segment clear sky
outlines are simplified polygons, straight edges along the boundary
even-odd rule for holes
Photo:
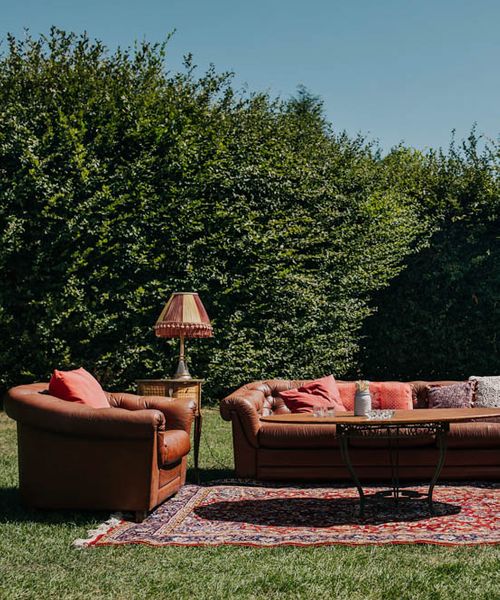
[[[236,73],[235,84],[253,91],[265,91],[286,98],[294,94],[299,83],[323,99],[327,116],[337,130],[366,134],[371,139],[378,139],[385,150],[401,141],[418,148],[448,146],[454,128],[458,139],[466,137],[475,122],[479,133],[496,140],[500,133],[500,0],[132,0],[0,0],[0,34],[3,39],[8,32],[23,36],[23,28],[28,27],[33,35],[48,32],[51,25],[77,32],[87,31],[91,37],[99,38],[111,48],[130,45],[135,40],[163,41],[169,31],[177,30],[169,46],[169,69],[180,69],[183,55],[190,51],[202,71],[212,62],[218,71],[232,70]]]

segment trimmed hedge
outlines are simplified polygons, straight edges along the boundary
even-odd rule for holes
[[[9,37],[9,50],[0,63],[0,275],[5,283],[0,293],[0,342],[1,384],[6,385],[47,377],[53,367],[66,368],[82,365],[99,375],[106,387],[131,389],[135,378],[170,374],[175,364],[176,342],[157,341],[151,328],[166,299],[173,290],[198,290],[214,323],[215,338],[188,343],[193,373],[208,378],[208,394],[214,397],[251,378],[278,376],[314,377],[325,372],[345,373],[354,366],[359,328],[370,311],[368,302],[373,292],[384,286],[401,270],[405,257],[415,249],[427,230],[413,198],[387,180],[386,168],[362,140],[334,134],[324,119],[320,102],[303,90],[289,102],[274,101],[262,94],[243,96],[232,90],[230,77],[210,71],[197,80],[188,57],[184,74],[167,74],[166,47],[144,44],[132,51],[109,53],[102,44],[54,29],[47,38],[19,40]]]
[[[8,39],[8,50],[0,61],[0,347],[0,386],[47,378],[53,368],[84,367],[97,374],[109,389],[134,389],[134,379],[169,375],[175,369],[177,342],[156,339],[151,328],[172,290],[198,290],[214,324],[215,338],[187,342],[192,374],[207,377],[206,398],[214,399],[246,381],[263,377],[312,377],[332,372],[339,376],[362,372],[401,374],[428,373],[423,341],[438,333],[435,322],[422,326],[437,307],[410,292],[416,283],[428,278],[432,287],[460,272],[463,289],[478,260],[485,274],[498,254],[494,233],[498,220],[498,183],[490,162],[475,155],[425,155],[401,146],[385,158],[362,139],[335,133],[324,117],[321,102],[302,88],[289,102],[274,100],[263,94],[244,95],[232,89],[231,76],[210,71],[198,78],[189,56],[182,73],[168,73],[167,45],[142,44],[131,50],[111,53],[99,42],[53,29],[47,38]],[[486,278],[472,310],[483,309],[485,332],[493,329],[487,315],[498,298],[497,276]],[[437,322],[460,318],[459,303]],[[470,220],[462,217],[477,200],[480,205]],[[470,340],[470,327],[462,323],[459,335]],[[436,359],[454,352],[434,348]],[[486,364],[463,359],[468,368]],[[364,322],[364,344],[361,356],[359,342]],[[402,345],[408,335],[416,335],[410,344]],[[442,333],[449,342],[451,326]],[[495,355],[491,343],[486,354]]]

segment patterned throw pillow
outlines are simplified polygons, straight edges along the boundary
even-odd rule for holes
[[[500,376],[488,376],[484,377],[472,376],[468,380],[475,382],[476,386],[475,395],[475,407],[500,408]]]
[[[427,392],[429,408],[468,408],[472,407],[473,391],[473,382],[469,381],[443,386],[427,386]]]

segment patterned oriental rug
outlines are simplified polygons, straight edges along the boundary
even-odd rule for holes
[[[373,494],[387,488],[379,487],[366,487],[367,498],[364,518],[358,518],[358,497],[355,489],[346,485],[339,487],[263,485],[240,480],[220,482],[206,486],[186,485],[173,497],[161,505],[140,524],[128,521],[119,515],[114,516],[96,530],[89,532],[89,539],[73,542],[79,547],[137,544],[156,546],[203,546],[236,545],[261,547],[290,546],[413,544],[463,545],[500,544],[500,486],[488,483],[439,484],[434,491],[435,514],[429,514],[426,496],[401,499],[397,507],[392,499]],[[423,494],[427,492],[427,485],[408,488]]]

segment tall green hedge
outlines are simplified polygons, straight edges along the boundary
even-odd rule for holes
[[[132,50],[110,53],[101,43],[54,29],[47,38],[10,39],[0,63],[0,380],[3,386],[48,377],[53,367],[68,368],[82,365],[98,375],[107,388],[133,388],[134,379],[171,374],[176,363],[176,342],[155,339],[152,326],[172,290],[198,290],[214,323],[215,338],[188,343],[192,373],[208,379],[207,394],[214,399],[229,389],[253,378],[277,376],[309,377],[331,372],[342,374],[355,371],[359,330],[372,310],[371,298],[400,272],[408,255],[426,244],[431,223],[419,206],[420,181],[409,186],[400,164],[387,166],[367,143],[334,132],[324,118],[320,102],[302,89],[290,102],[275,101],[264,94],[243,95],[233,89],[230,76],[210,71],[198,78],[188,56],[183,73],[168,72],[168,46],[143,44]],[[423,157],[409,151],[406,169],[419,168]]]

